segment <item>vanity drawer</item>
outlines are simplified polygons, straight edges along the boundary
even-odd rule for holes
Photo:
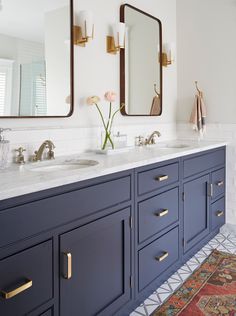
[[[198,174],[202,172],[207,171],[212,168],[216,167],[225,163],[225,149],[221,149],[216,151],[210,152],[206,154],[202,154],[201,156],[197,156],[190,158],[185,159],[183,163],[184,173],[184,178],[190,177],[190,176]]]
[[[211,205],[211,229],[214,230],[217,228],[221,227],[225,222],[225,198],[222,198]]]
[[[52,268],[53,264],[52,255],[52,241],[50,240],[11,256],[0,261],[0,314],[5,315],[24,316],[34,309],[42,305],[53,297],[53,277]]]
[[[66,193],[54,196],[8,209],[0,212],[0,247],[10,244],[25,238],[53,228],[71,221],[92,215],[100,211],[130,200],[131,198],[131,176],[127,176],[93,185]],[[10,226],[12,230],[8,230]]]
[[[179,220],[179,191],[177,187],[173,189],[146,200],[139,203],[138,207],[139,239],[139,243],[140,243],[164,229]]]
[[[221,169],[216,171],[212,173],[212,177],[213,193],[212,197],[213,199],[222,194],[225,192],[225,169],[223,168]]]
[[[163,236],[159,238],[146,247],[139,251],[139,259],[138,257],[139,264],[138,271],[139,275],[138,276],[139,280],[138,285],[140,291],[157,278],[162,273],[166,270],[179,259],[179,235],[178,226]]]
[[[175,163],[171,164],[156,168],[138,173],[138,194],[140,195],[153,191],[170,184],[177,182],[179,179],[179,165],[178,163]]]

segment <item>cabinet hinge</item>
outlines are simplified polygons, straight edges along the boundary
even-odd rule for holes
[[[133,276],[130,276],[130,288],[134,287],[133,286]]]
[[[182,201],[185,201],[185,192],[182,192]]]
[[[182,242],[183,247],[185,247],[185,239],[183,237]]]
[[[213,197],[213,184],[211,183],[209,184],[208,185],[208,196]]]
[[[131,215],[130,217],[130,221],[129,219],[130,225],[131,230],[133,227],[133,219]]]

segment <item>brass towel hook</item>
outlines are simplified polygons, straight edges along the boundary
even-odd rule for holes
[[[201,95],[202,97],[203,93],[199,88],[198,85],[198,81],[195,81],[196,88],[200,97]]]
[[[157,84],[154,84],[154,90],[157,96],[160,97],[160,95],[157,90]]]

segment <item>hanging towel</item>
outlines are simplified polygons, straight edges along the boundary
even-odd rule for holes
[[[194,106],[192,111],[190,119],[190,123],[193,124],[193,129],[198,132],[201,137],[203,136],[206,131],[206,107],[201,93],[197,95],[196,94],[195,99]]]
[[[160,97],[158,96],[154,96],[152,103],[150,114],[152,116],[156,115],[160,115],[161,113],[160,101]]]

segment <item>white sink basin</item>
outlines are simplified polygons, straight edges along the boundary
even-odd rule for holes
[[[156,147],[154,148],[163,149],[181,149],[188,148],[191,146],[183,143],[166,143],[160,144],[162,143],[154,145]]]
[[[98,164],[98,161],[92,160],[87,160],[79,159],[77,160],[65,160],[64,162],[60,162],[52,161],[44,163],[45,162],[40,163],[40,162],[34,165],[29,166],[28,165],[26,169],[33,172],[48,172],[76,170],[84,168],[88,168],[94,166]]]

